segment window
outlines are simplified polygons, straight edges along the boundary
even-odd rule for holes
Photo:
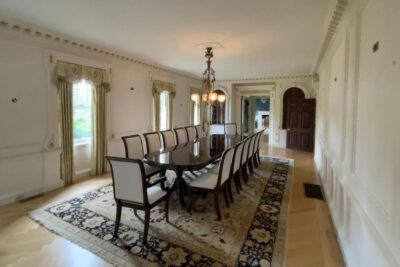
[[[73,92],[73,140],[74,144],[88,143],[91,142],[93,133],[92,106],[92,86],[88,81],[82,80],[74,83],[72,88]]]
[[[159,129],[161,131],[169,129],[170,122],[169,121],[169,111],[170,113],[169,106],[169,94],[167,91],[163,91],[160,95],[160,119],[159,124],[160,122]]]

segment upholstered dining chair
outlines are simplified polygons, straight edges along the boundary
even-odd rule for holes
[[[166,221],[169,221],[168,213],[169,205],[169,197],[172,189],[165,191],[161,188],[153,184],[149,186],[147,182],[143,163],[141,160],[112,157],[106,156],[107,159],[110,165],[113,181],[114,197],[116,204],[116,216],[114,233],[114,237],[118,238],[118,231],[120,223],[122,207],[132,208],[136,217],[139,217],[136,210],[144,210],[144,223],[143,244],[147,244],[147,239],[150,220],[150,210],[161,202],[165,200],[165,205]],[[167,179],[164,178],[157,181],[157,183],[162,183]]]
[[[259,140],[260,142],[261,135],[263,131],[260,131],[256,133],[256,137],[253,148],[252,155],[252,159],[253,165],[255,169],[258,168],[259,164],[258,160],[257,159],[257,153],[259,145]]]
[[[126,158],[131,159],[142,160],[144,156],[143,145],[140,135],[128,135],[130,136],[125,136],[121,137],[123,141],[125,150],[125,154]],[[146,178],[150,179],[151,177],[155,175],[160,174],[162,177],[165,171],[159,168],[154,167],[147,164],[144,164],[145,174]]]
[[[240,179],[241,174],[240,170],[242,165],[242,156],[243,150],[245,143],[245,141],[243,141],[236,145],[236,146],[233,163],[232,174],[232,178],[234,179],[235,185],[236,190],[239,195],[241,188],[242,190]]]
[[[200,125],[197,125],[195,126],[196,130],[198,139],[199,138],[205,137],[206,135],[205,131],[204,131],[202,126]]]
[[[161,140],[159,132],[152,132],[148,133],[144,133],[143,135],[145,140],[146,145],[147,153],[158,151],[161,149]]]
[[[237,127],[236,123],[225,123],[224,127],[225,135],[236,135],[237,133]]]
[[[197,139],[197,132],[195,127],[193,126],[189,126],[185,127],[185,128],[187,132],[188,140],[189,141],[193,141]]]
[[[231,175],[233,158],[235,150],[235,146],[224,151],[219,166],[219,174],[214,174],[210,172],[204,173],[195,179],[187,181],[187,184],[189,196],[189,200],[187,205],[187,209],[189,213],[191,213],[193,202],[193,193],[197,192],[201,193],[205,193],[212,192],[214,196],[214,203],[217,216],[217,220],[221,220],[221,214],[219,204],[219,193],[222,191],[224,195],[226,206],[229,207],[228,194],[228,183],[230,179]]]
[[[241,167],[240,169],[242,176],[244,182],[247,183],[248,179],[247,168],[247,160],[248,152],[250,144],[251,139],[252,138],[248,137],[242,142],[244,142],[243,151],[242,150],[241,161]]]
[[[209,127],[209,135],[225,134],[224,125],[225,124],[210,124]]]
[[[260,155],[260,151],[264,136],[263,135],[263,134],[265,130],[266,129],[264,129],[260,131],[260,135],[257,143],[256,160],[258,161],[258,164],[261,164]]]
[[[175,128],[174,130],[176,135],[177,144],[181,144],[189,142],[188,141],[188,137],[186,129],[183,127],[179,128]]]
[[[161,134],[163,142],[163,148],[167,148],[175,146],[177,144],[175,139],[175,135],[173,130],[164,130],[166,131],[161,131]]]
[[[254,171],[253,161],[252,159],[254,146],[257,134],[252,134],[250,137],[250,142],[247,153],[247,160],[248,168],[250,172],[251,175],[253,175]]]

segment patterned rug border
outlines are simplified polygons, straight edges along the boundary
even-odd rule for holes
[[[260,155],[262,157],[280,159],[289,161],[289,170],[287,175],[287,179],[286,181],[288,186],[285,186],[285,190],[282,201],[281,206],[281,211],[279,217],[278,229],[276,235],[275,245],[271,265],[271,267],[281,267],[285,266],[286,252],[285,248],[287,239],[287,230],[289,211],[289,207],[291,200],[291,194],[293,186],[294,168],[294,159],[277,157],[272,157],[268,156]]]
[[[63,203],[68,199],[79,196],[94,190],[93,188],[78,193],[61,200],[52,202],[28,213],[28,216],[37,223],[57,235],[64,238],[86,250],[87,250],[103,259],[105,261],[117,267],[136,266],[160,266],[156,263],[151,263],[124,250],[108,242],[90,234],[89,233],[61,220],[55,220],[53,216],[45,210],[52,206]],[[276,233],[276,238],[274,244],[274,250],[272,258],[271,267],[280,267],[284,266],[285,256],[285,248],[287,236],[287,219],[289,212],[289,207],[291,199],[291,193],[293,185],[294,169],[294,160],[289,158],[275,157],[260,155],[263,158],[279,160],[285,160],[289,162],[289,169],[287,174],[286,183],[282,199],[278,223],[278,229]]]

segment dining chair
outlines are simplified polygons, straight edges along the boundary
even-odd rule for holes
[[[143,134],[145,141],[146,145],[147,153],[158,151],[161,149],[161,139],[159,133],[160,132],[151,132],[149,133],[145,133]]]
[[[173,130],[164,130],[166,131],[161,131],[161,134],[163,142],[163,146],[164,150],[166,148],[172,147],[176,145],[175,135]]]
[[[245,143],[245,141],[243,141],[236,145],[236,146],[233,163],[234,164],[232,170],[232,176],[234,180],[236,190],[239,195],[240,191],[241,190],[242,190],[240,179],[241,174],[242,158],[242,154]]]
[[[197,139],[197,132],[195,127],[193,126],[189,126],[185,127],[185,128],[187,132],[188,140],[189,141],[193,141]]]
[[[125,152],[125,156],[127,159],[131,159],[142,160],[144,156],[143,145],[140,135],[135,134],[137,135],[133,135],[125,136],[121,137],[123,141],[124,145]],[[163,174],[164,176],[165,170],[145,164],[144,163],[145,174],[146,178],[150,179],[151,177],[156,175],[159,174],[162,178]]]
[[[172,189],[165,191],[158,186],[150,185],[146,182],[145,168],[141,160],[113,157],[107,156],[106,158],[110,165],[113,183],[114,198],[116,203],[116,214],[115,227],[113,237],[118,238],[118,232],[121,219],[121,215],[122,207],[132,208],[136,217],[141,220],[137,214],[137,210],[144,210],[144,223],[143,244],[147,244],[147,239],[150,220],[150,210],[161,202],[165,200],[165,205],[166,221],[169,222],[168,209],[169,211],[169,197]],[[157,181],[157,183],[165,183],[166,177]]]
[[[256,137],[253,148],[252,157],[253,166],[256,168],[260,167],[259,166],[259,163],[257,159],[257,153],[259,145],[259,142],[261,137],[262,131],[258,131],[260,132],[256,133]]]
[[[230,180],[232,172],[232,166],[233,158],[235,150],[235,146],[224,151],[219,166],[219,173],[215,174],[208,172],[201,175],[194,180],[186,181],[188,189],[189,199],[187,206],[188,212],[191,213],[193,202],[193,193],[207,193],[212,192],[214,196],[214,203],[217,216],[217,220],[221,220],[221,214],[219,204],[219,193],[223,192],[225,200],[226,206],[229,207],[228,195],[230,186],[228,188],[228,183]],[[229,197],[232,197],[231,192]]]
[[[257,143],[256,160],[258,161],[258,164],[261,164],[260,155],[260,151],[263,140],[262,139],[264,138],[263,134],[265,130],[266,129],[264,129],[260,131],[260,135]]]
[[[205,130],[204,132],[202,125],[201,127],[201,125],[197,125],[195,126],[197,134],[197,138],[201,138],[206,136]]]
[[[236,123],[225,123],[224,128],[225,135],[236,135],[237,133],[237,127]]]
[[[247,159],[248,151],[251,139],[252,138],[248,137],[242,142],[244,142],[243,151],[242,150],[241,161],[241,166],[240,170],[242,175],[243,180],[246,184],[248,180],[247,167]]]
[[[209,126],[209,135],[224,134],[225,134],[224,125],[222,124],[212,124],[210,125]]]
[[[176,135],[177,144],[181,144],[189,142],[188,141],[188,135],[186,129],[183,127],[179,128],[175,128],[174,130]]]
[[[252,160],[254,145],[256,137],[256,134],[252,134],[250,137],[250,142],[249,147],[247,153],[247,160],[248,168],[250,172],[251,175],[253,175],[254,171],[253,161]]]

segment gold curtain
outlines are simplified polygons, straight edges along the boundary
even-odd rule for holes
[[[67,185],[72,184],[73,180],[73,138],[72,115],[72,83],[65,81],[58,81],[57,84],[60,105],[61,111],[61,142],[62,152],[60,156],[61,177],[64,181],[64,184]]]
[[[104,157],[106,154],[106,94],[109,90],[108,85],[103,83],[95,87],[93,91],[93,112],[92,110],[93,118],[93,133],[92,156],[92,166],[91,171],[92,175],[98,175],[104,173],[105,169],[105,161]]]
[[[173,98],[175,97],[176,93],[175,88],[175,84],[170,82],[166,82],[158,80],[154,80],[152,90],[154,106],[153,110],[154,114],[154,123],[153,127],[155,131],[159,131],[160,129],[160,94],[165,91],[167,92],[169,97],[168,98],[169,103],[168,108],[168,120],[169,128],[172,128],[173,112]]]
[[[61,154],[61,176],[64,180],[65,185],[72,184],[73,174],[73,136],[72,113],[72,83],[83,79],[91,82],[94,86],[93,99],[94,103],[93,107],[94,123],[94,128],[92,162],[92,174],[100,174],[104,172],[104,158],[106,151],[106,146],[105,99],[105,94],[109,91],[110,85],[109,76],[107,70],[84,66],[62,61],[58,61],[55,70],[55,76],[59,94],[61,110],[61,144],[63,150]]]

